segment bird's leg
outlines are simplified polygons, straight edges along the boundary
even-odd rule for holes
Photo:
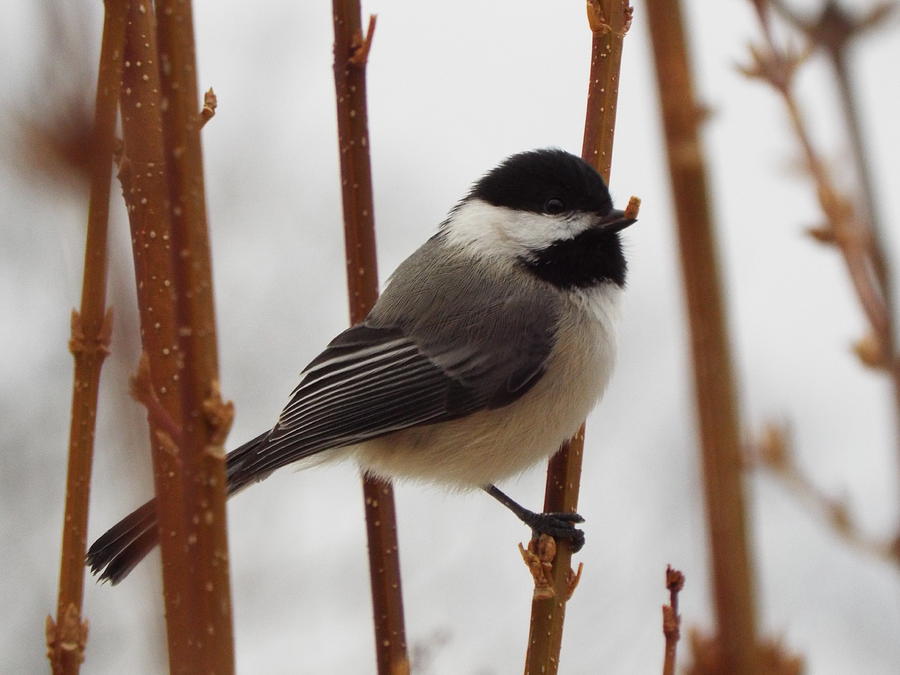
[[[583,547],[585,539],[583,531],[575,528],[573,524],[584,522],[583,518],[578,513],[536,513],[523,507],[492,484],[482,488],[511,511],[524,523],[530,527],[535,537],[541,534],[546,534],[556,539],[565,539],[570,541],[573,551],[577,552]]]

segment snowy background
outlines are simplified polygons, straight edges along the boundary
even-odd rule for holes
[[[863,369],[848,348],[863,333],[864,321],[836,252],[813,244],[802,230],[820,220],[811,186],[794,167],[797,151],[780,104],[770,91],[734,71],[758,30],[749,2],[686,2],[698,91],[713,112],[705,136],[744,418],[748,432],[771,420],[790,422],[802,468],[826,491],[850,498],[854,516],[873,537],[894,531],[899,497],[890,392],[885,378]],[[331,55],[330,2],[199,2],[195,3],[201,86],[215,86],[220,112],[203,132],[224,394],[239,411],[230,437],[235,445],[272,424],[302,368],[347,321]],[[643,198],[640,223],[626,233],[631,272],[621,331],[620,364],[603,404],[589,419],[580,511],[588,520],[584,579],[568,609],[561,673],[659,673],[663,651],[660,621],[665,565],[670,562],[688,575],[680,606],[685,626],[711,627],[706,542],[680,278],[643,3],[638,3],[624,57],[611,191],[621,206],[632,193]],[[582,2],[480,1],[440,3],[369,0],[363,10],[380,15],[369,68],[369,108],[381,278],[426,239],[473,180],[511,153],[544,145],[580,151],[590,43]],[[13,150],[14,118],[51,106],[57,91],[46,79],[47,38],[36,3],[15,3],[0,26],[0,77],[3,81],[0,260],[0,537],[0,599],[5,627],[0,638],[0,673],[45,672],[43,620],[55,607],[72,368],[68,351],[69,311],[80,300],[86,191],[64,191],[24,170]],[[373,673],[374,661],[361,489],[353,466],[333,466],[300,473],[284,471],[229,503],[237,664],[242,673]],[[484,494],[447,495],[434,488],[401,484],[397,497],[408,640],[419,673],[497,675],[522,671],[532,583],[515,547],[527,531]],[[897,673],[900,662],[900,575],[897,568],[847,547],[773,478],[758,474],[748,481],[760,616],[764,631],[806,658],[810,674]],[[103,370],[90,530],[93,539],[152,493],[143,412],[126,394],[139,351],[127,228],[115,189],[110,301],[115,308],[113,354]],[[116,589],[87,581],[85,611],[91,626],[84,673],[157,673],[167,668],[157,552]],[[861,42],[853,65],[885,223],[900,219],[898,177],[900,31],[896,22]],[[801,97],[817,136],[846,179],[847,149],[827,66],[819,57],[801,72]],[[542,503],[543,466],[502,487],[533,508]],[[102,3],[82,3],[90,34],[80,50],[94,71]],[[892,237],[892,259],[900,270],[900,238]],[[49,50],[51,66],[74,68]]]

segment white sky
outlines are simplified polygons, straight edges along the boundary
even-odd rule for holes
[[[272,424],[302,368],[347,321],[332,73],[330,2],[221,2],[196,2],[201,83],[215,87],[221,108],[204,133],[224,393],[239,410],[231,438],[236,444]],[[889,388],[883,378],[862,369],[848,350],[865,326],[839,257],[801,234],[820,219],[808,181],[791,168],[798,153],[779,102],[769,90],[735,73],[757,31],[749,2],[687,2],[698,89],[714,113],[704,132],[747,433],[771,419],[790,422],[802,468],[827,492],[847,496],[867,533],[884,536],[896,523],[898,488]],[[681,607],[685,627],[711,625],[705,539],[680,283],[643,3],[638,3],[623,62],[612,188],[618,204],[634,193],[643,199],[640,222],[626,234],[631,273],[621,330],[620,364],[606,399],[589,421],[580,512],[586,517],[585,574],[568,610],[561,673],[653,673],[662,669],[660,617],[665,564],[672,563],[688,575]],[[405,3],[373,0],[363,8],[380,16],[369,68],[369,105],[381,278],[426,239],[473,180],[510,153],[548,145],[580,150],[590,41],[582,2]],[[71,381],[67,314],[79,299],[84,206],[25,173],[5,146],[0,202],[6,218],[0,255],[3,438],[0,603],[8,611],[0,672],[37,672],[44,668],[43,617],[54,609]],[[370,673],[374,668],[361,490],[351,465],[295,473],[285,471],[236,499],[229,508],[238,667],[244,673]],[[483,494],[447,495],[429,486],[401,485],[397,492],[408,642],[428,654],[418,673],[502,674],[521,670],[527,634],[531,582],[515,548],[528,532]],[[899,570],[848,548],[769,476],[748,481],[763,631],[805,657],[811,674],[895,673],[900,661]],[[110,300],[117,310],[112,357],[104,369],[90,530],[92,539],[151,494],[142,411],[127,398],[127,380],[138,354],[128,239],[117,194]],[[92,625],[84,673],[159,672],[166,668],[156,553],[117,589],[87,581],[86,612]],[[900,43],[896,22],[861,43],[854,64],[884,223],[900,217],[897,171]],[[12,109],[31,114],[35,91],[52,102],[34,66],[41,34],[33,7],[15,6],[0,27],[0,75],[6,84],[4,123]],[[828,70],[819,58],[802,71],[801,99],[815,132],[843,181],[851,174]],[[535,509],[542,500],[542,468],[502,487]]]

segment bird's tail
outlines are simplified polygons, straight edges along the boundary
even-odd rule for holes
[[[124,518],[94,542],[87,553],[86,561],[92,573],[99,574],[99,579],[116,584],[128,575],[131,571],[158,543],[157,516],[155,499],[149,501]],[[237,471],[254,452],[266,441],[269,431],[246,443],[228,454],[226,462],[226,468],[228,479],[228,494],[231,496],[252,481],[244,477],[246,472],[237,475]]]

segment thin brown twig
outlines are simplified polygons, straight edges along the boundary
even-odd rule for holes
[[[130,381],[132,397],[144,405],[147,411],[151,427],[166,434],[178,448],[184,444],[181,425],[177,422],[163,405],[153,387],[149,358],[146,352],[143,352],[140,358],[138,368]]]
[[[370,15],[367,34],[363,35],[359,0],[333,0],[334,35],[334,75],[336,92],[347,273],[351,324],[362,321],[376,301],[378,289],[371,168],[366,95],[366,67],[376,24],[376,17]],[[409,672],[409,659],[407,654],[393,489],[390,483],[366,476],[363,480],[377,662],[379,675],[402,675]]]
[[[200,112],[200,127],[201,129],[215,116],[218,105],[218,101],[213,89],[209,88],[204,95],[204,104]]]
[[[594,166],[608,183],[610,174],[618,94],[619,74],[624,37],[631,24],[633,10],[628,0],[590,0],[587,5],[588,25],[592,32],[591,63],[583,144],[582,157]],[[577,575],[571,571],[572,550],[568,542],[560,540],[550,573],[553,595],[542,594],[533,596],[525,668],[525,674],[557,673],[563,632],[566,604],[581,573],[580,565]],[[546,480],[544,512],[575,512],[577,508],[584,442],[584,425],[549,461]]]
[[[101,366],[107,354],[111,333],[111,312],[106,309],[108,217],[118,90],[121,82],[127,1],[109,0],[106,5],[97,82],[92,148],[90,194],[81,303],[81,310],[72,312],[72,337],[69,344],[75,362],[66,492],[56,622],[48,615],[46,627],[48,653],[54,673],[79,673],[88,631],[87,621],[82,619],[87,527],[95,426]]]
[[[886,253],[884,228],[881,222],[855,94],[851,82],[848,49],[860,36],[883,24],[898,6],[892,2],[877,3],[859,16],[851,16],[835,0],[827,0],[816,18],[802,18],[780,0],[772,4],[789,22],[806,35],[813,48],[822,49],[827,55],[836,77],[839,95],[858,176],[863,207],[860,213],[848,208],[846,216],[856,221],[855,226],[865,244],[865,253],[876,277],[883,310],[883,321],[879,309],[872,310],[872,292],[866,286],[875,285],[860,272],[864,262],[855,251],[842,250],[859,299],[869,318],[873,332],[863,340],[878,343],[873,347],[880,355],[863,363],[883,368],[891,376],[894,399],[895,432],[898,466],[900,471],[900,354],[898,350],[898,321],[894,287],[894,275]],[[834,187],[820,182],[824,178],[812,168],[822,164],[821,160],[810,160],[810,147],[805,133],[797,131],[820,195],[835,194]],[[790,92],[779,88],[779,92],[789,107],[795,128],[804,125]],[[827,211],[823,200],[822,208],[829,221],[829,229],[832,234],[849,228],[834,220],[834,214]],[[764,30],[772,61],[781,61],[770,31]],[[766,22],[768,17],[765,7],[757,4],[757,13],[761,21]],[[837,236],[828,236],[827,243],[839,243]]]
[[[750,467],[766,469],[804,503],[819,514],[829,525],[832,531],[852,546],[868,554],[896,565],[900,565],[900,546],[896,540],[877,539],[867,535],[853,518],[847,500],[826,494],[797,464],[788,430],[785,424],[768,423],[765,427],[760,438],[747,449],[746,460]]]
[[[662,606],[663,618],[663,629],[665,640],[665,654],[663,670],[663,675],[676,675],[677,645],[680,638],[680,630],[681,618],[678,611],[678,595],[684,586],[685,578],[682,572],[667,565],[666,574],[666,587],[669,592],[669,603]]]
[[[867,218],[873,235],[873,261],[883,289],[890,293],[889,273],[883,253],[883,238],[870,168],[857,109],[856,97],[850,80],[848,50],[856,39],[883,24],[897,7],[895,3],[885,2],[877,3],[859,16],[852,16],[845,11],[840,3],[833,0],[826,0],[817,19],[802,19],[787,7],[786,3],[779,0],[771,4],[797,28],[805,34],[813,47],[821,49],[826,53],[836,76],[839,95],[852,148]]]
[[[868,250],[871,244],[871,237],[855,214],[851,201],[836,189],[825,163],[818,153],[810,137],[798,103],[793,93],[792,85],[795,72],[806,57],[806,53],[790,53],[775,46],[771,31],[763,24],[767,44],[765,49],[751,47],[751,65],[740,69],[746,76],[768,82],[781,97],[787,110],[790,122],[802,149],[807,168],[815,183],[820,206],[828,222],[827,236],[816,237],[821,241],[832,241],[841,251],[857,296],[873,330],[881,338],[887,333],[889,321],[883,295],[871,268]]]
[[[223,443],[231,423],[231,405],[223,402],[219,393],[218,362],[209,235],[206,212],[202,154],[199,131],[198,92],[192,5],[189,0],[160,0],[156,3],[162,104],[163,135],[172,226],[173,281],[176,291],[178,349],[183,361],[179,390],[184,442],[180,455],[184,472],[183,489],[184,522],[189,533],[187,555],[191,573],[186,592],[196,608],[187,644],[195,652],[191,661],[195,672],[234,672],[234,653],[226,521],[226,479]]]
[[[722,672],[738,675],[758,674],[754,580],[750,552],[741,465],[740,428],[730,346],[707,183],[704,155],[698,128],[701,117],[694,92],[681,6],[677,0],[661,0],[647,3],[648,16],[676,216],[682,273],[687,303],[695,392],[700,435],[703,481],[710,547],[717,644],[721,653]]]

